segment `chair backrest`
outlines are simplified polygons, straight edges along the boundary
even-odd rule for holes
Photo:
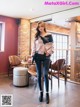
[[[21,65],[21,61],[19,57],[15,55],[11,55],[13,56],[9,56],[9,61],[10,65],[15,66],[19,65],[20,63]]]
[[[58,59],[57,61],[52,64],[51,63],[51,68],[54,70],[61,70],[63,66],[65,63],[65,59]]]

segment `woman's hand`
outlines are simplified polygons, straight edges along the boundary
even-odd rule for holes
[[[50,55],[47,51],[46,54],[46,56],[49,56]]]
[[[32,63],[33,57],[31,55],[27,60],[28,63]]]

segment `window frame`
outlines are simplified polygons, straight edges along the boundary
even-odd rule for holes
[[[64,58],[64,55],[63,52],[66,52],[66,55],[65,58],[66,58],[67,62],[69,64],[70,62],[69,60],[71,59],[69,58],[69,35],[61,34],[60,33],[53,33],[53,32],[51,32],[52,33],[52,37],[53,37],[53,43],[54,43],[54,37],[53,36],[56,36],[56,39],[55,39],[56,40],[55,43],[56,43],[56,47],[54,48],[54,51],[56,51],[52,54],[51,59],[52,59],[52,62],[56,61],[58,59],[58,56],[60,58],[60,56],[62,56],[62,58]],[[60,42],[59,41],[57,41],[58,36],[62,36],[62,39],[63,39],[63,36],[66,36],[67,39],[67,42],[64,42],[63,40],[61,40],[62,41],[62,48],[61,49],[59,48],[59,49],[57,49],[57,43],[59,43],[60,44]],[[67,48],[65,50],[63,46],[63,43],[67,43],[66,45],[67,45]],[[59,51],[59,53],[61,53],[60,51],[62,51],[62,55],[59,56],[57,55],[57,53]],[[67,57],[68,57],[68,60]],[[55,52],[57,52],[55,53]],[[67,52],[68,52],[68,53]],[[53,58],[52,58],[53,57]]]
[[[1,30],[0,39],[0,52],[4,52],[5,40],[5,22],[0,22],[1,26],[2,26]]]

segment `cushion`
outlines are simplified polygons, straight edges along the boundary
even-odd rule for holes
[[[22,67],[15,67],[13,70],[13,74],[17,76],[18,76],[21,75],[19,76],[27,75],[28,68]]]

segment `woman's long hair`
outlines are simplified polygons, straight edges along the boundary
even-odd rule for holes
[[[43,22],[39,22],[38,25],[37,29],[36,27],[37,32],[35,36],[36,39],[38,39],[38,37],[39,37],[41,32],[39,30],[39,24],[42,24],[40,23],[44,24],[44,30],[46,33],[45,23]]]

